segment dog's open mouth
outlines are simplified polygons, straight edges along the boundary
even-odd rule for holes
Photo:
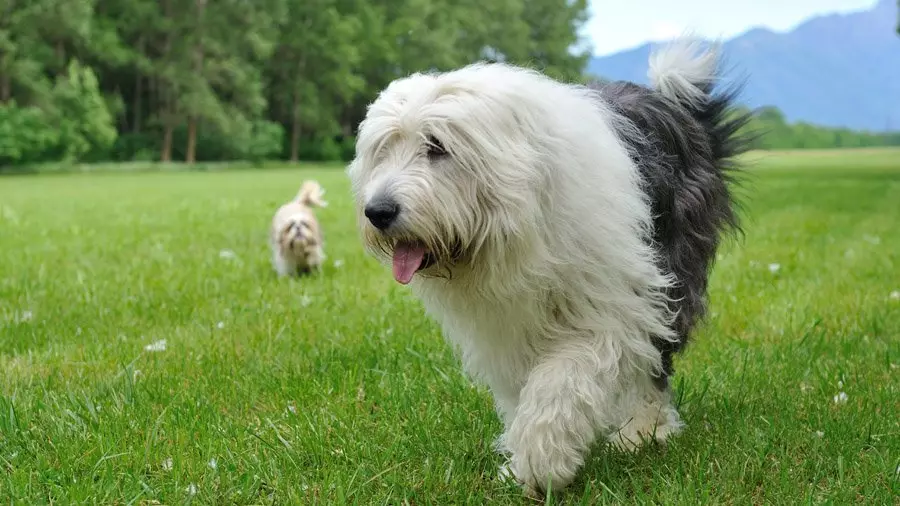
[[[434,263],[434,257],[430,254],[421,242],[400,241],[395,245],[393,255],[393,272],[395,280],[404,285],[409,283],[417,271],[427,268]]]

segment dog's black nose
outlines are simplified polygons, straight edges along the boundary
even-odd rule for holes
[[[400,211],[399,205],[393,199],[380,199],[369,203],[364,210],[365,215],[376,228],[383,230],[389,227],[394,222]]]

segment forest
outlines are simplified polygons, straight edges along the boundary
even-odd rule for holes
[[[535,67],[561,80],[587,82],[584,70],[591,48],[578,36],[589,15],[587,0],[459,0],[455,3],[433,0],[5,0],[0,17],[0,167],[59,162],[82,163],[133,161],[185,162],[239,160],[343,161],[352,156],[355,130],[373,96],[393,79],[416,71],[445,70],[478,60],[503,61]],[[900,145],[900,134],[876,134],[787,123],[776,108],[762,109],[750,127],[761,131],[759,149]]]

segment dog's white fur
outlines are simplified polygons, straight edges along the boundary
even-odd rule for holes
[[[364,241],[371,253],[389,263],[392,244],[401,239],[419,239],[438,262],[417,273],[410,285],[459,351],[466,370],[489,387],[505,429],[497,447],[509,455],[508,470],[530,491],[562,488],[573,480],[599,434],[625,448],[636,448],[646,437],[663,441],[683,426],[667,391],[655,388],[649,375],[661,368],[660,352],[652,345],[650,335],[674,340],[663,291],[673,280],[658,269],[649,240],[652,222],[648,198],[639,187],[639,173],[617,131],[637,131],[612,114],[591,89],[559,83],[536,72],[501,64],[477,64],[442,74],[417,74],[392,82],[371,105],[359,131],[356,159],[348,167]],[[687,63],[687,72],[705,71],[708,65],[669,53],[653,60],[657,84],[683,89],[678,66]],[[382,233],[361,216],[366,203],[386,195],[396,200],[402,210],[394,226]],[[432,135],[443,143],[450,156],[430,159],[426,140]]]
[[[280,276],[294,275],[319,269],[325,259],[323,234],[313,208],[327,206],[327,202],[323,199],[324,191],[318,182],[310,180],[304,182],[295,198],[281,206],[273,216],[270,228],[270,243],[273,267]]]

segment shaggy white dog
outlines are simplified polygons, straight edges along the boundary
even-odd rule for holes
[[[303,274],[319,269],[325,258],[323,234],[313,208],[327,206],[327,202],[323,199],[324,191],[316,181],[305,181],[294,199],[280,207],[273,216],[270,228],[270,244],[273,266],[277,273],[282,276]]]
[[[620,82],[591,88],[561,83],[533,71],[502,64],[477,64],[441,74],[417,74],[392,82],[370,106],[359,131],[356,157],[348,168],[365,246],[374,255],[392,265],[395,280],[410,285],[460,354],[467,372],[488,385],[505,428],[497,447],[510,457],[507,470],[532,493],[568,486],[576,476],[598,435],[624,448],[634,448],[646,438],[663,441],[683,427],[670,395],[671,356],[685,344],[690,330],[704,312],[707,276],[722,232],[736,224],[726,183],[731,158],[745,147],[737,132],[747,118],[730,110],[732,94],[712,94],[717,64],[716,55],[690,42],[680,42],[651,57],[651,88]]]

